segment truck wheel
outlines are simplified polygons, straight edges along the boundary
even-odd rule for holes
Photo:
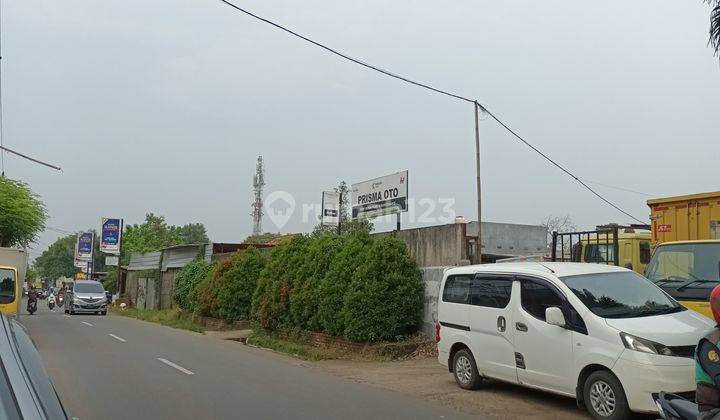
[[[482,379],[479,374],[474,358],[468,349],[463,348],[463,349],[457,351],[453,358],[453,371],[456,382],[461,388],[469,390],[476,389],[480,386]]]
[[[583,395],[585,406],[593,418],[597,420],[622,420],[629,419],[631,414],[623,388],[618,379],[611,372],[602,370],[592,373],[585,382],[583,390]]]

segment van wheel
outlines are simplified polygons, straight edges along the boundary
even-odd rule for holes
[[[596,371],[590,375],[585,382],[583,390],[583,397],[585,406],[593,418],[599,420],[624,420],[630,418],[630,412],[625,394],[621,384],[613,374],[607,371]]]
[[[453,371],[456,382],[462,389],[476,389],[480,386],[482,379],[479,374],[474,358],[468,349],[461,349],[456,352],[453,358]]]

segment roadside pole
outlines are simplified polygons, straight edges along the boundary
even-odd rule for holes
[[[482,261],[482,248],[481,239],[482,235],[481,214],[481,193],[480,146],[479,123],[479,115],[480,105],[476,100],[474,103],[475,129],[476,161],[476,177],[477,199],[477,210],[478,232],[476,242],[476,264],[480,264]],[[399,227],[399,217],[398,219],[398,229]]]
[[[399,213],[396,213],[397,219],[396,226],[396,230],[399,231],[401,230],[401,213],[397,212]]]

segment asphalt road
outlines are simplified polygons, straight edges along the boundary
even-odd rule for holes
[[[64,315],[62,309],[48,310],[45,301],[39,301],[39,312],[34,315],[23,314],[20,318],[36,344],[68,414],[81,419],[199,419],[212,418],[283,419],[363,419],[372,418],[419,419],[464,418],[461,414],[444,407],[398,393],[363,384],[350,382],[323,371],[305,366],[303,362],[264,350],[245,346],[234,341],[224,341],[188,331],[175,329],[120,316]]]

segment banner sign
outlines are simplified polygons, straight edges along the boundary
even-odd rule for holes
[[[340,220],[340,194],[336,192],[328,192],[326,191],[322,193],[322,203],[321,224],[325,226],[338,227]]]
[[[122,231],[122,219],[118,218],[101,218],[101,234],[100,251],[106,253],[116,254],[120,253],[120,247]]]
[[[408,171],[403,171],[388,175],[352,185],[352,218],[370,218],[408,211]]]
[[[119,264],[119,256],[113,255],[109,255],[105,256],[105,265],[108,266],[118,266]]]
[[[94,232],[80,232],[77,236],[77,240],[75,254],[75,260],[81,260],[88,261],[92,259],[93,249],[94,236]]]

